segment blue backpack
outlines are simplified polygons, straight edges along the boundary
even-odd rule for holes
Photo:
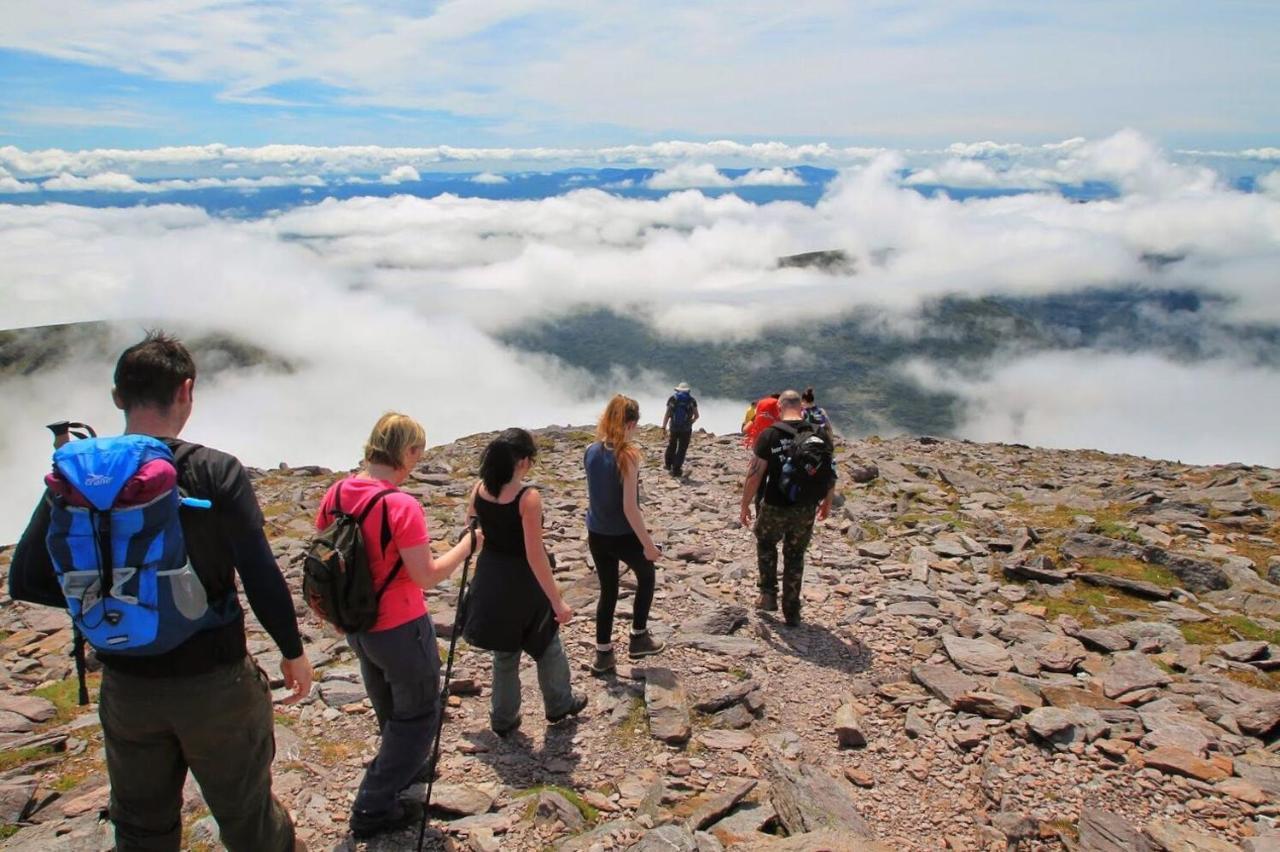
[[[694,404],[692,395],[687,391],[679,391],[674,393],[670,423],[670,428],[675,431],[684,431],[692,426],[692,412]]]
[[[180,496],[173,453],[165,443],[148,435],[128,435],[72,441],[59,448],[53,455],[53,472],[46,477],[51,514],[46,544],[76,631],[96,649],[113,654],[156,655],[172,650],[194,634],[224,624],[227,619],[209,606],[206,588],[188,560],[178,507],[211,508],[208,501]]]

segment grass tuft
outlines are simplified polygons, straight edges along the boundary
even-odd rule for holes
[[[575,790],[556,785],[543,784],[532,787],[517,793],[517,797],[535,797],[544,791],[558,793],[577,809],[584,819],[590,824],[594,824],[599,816],[599,811],[588,803]],[[536,801],[531,801],[525,810],[525,819],[531,819],[536,809]]]

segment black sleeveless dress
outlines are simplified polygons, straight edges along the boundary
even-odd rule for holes
[[[542,655],[558,630],[551,607],[528,562],[519,505],[526,487],[510,503],[500,503],[485,499],[477,490],[474,499],[475,512],[486,541],[478,558],[475,576],[468,592],[463,636],[469,644],[482,649],[507,652],[523,650],[536,659]]]

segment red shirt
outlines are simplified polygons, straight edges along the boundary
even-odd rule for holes
[[[416,498],[398,490],[382,499],[365,520],[362,529],[375,590],[381,589],[402,550],[430,542],[424,513]],[[423,589],[414,582],[402,566],[380,598],[378,618],[369,632],[388,630],[420,617],[427,612]],[[337,490],[341,485],[341,511],[357,516],[377,493],[395,486],[386,481],[355,476],[344,479],[330,487],[320,504],[315,521],[318,530],[323,530],[333,522],[332,511]],[[384,551],[381,547],[384,513],[391,533],[391,540]]]

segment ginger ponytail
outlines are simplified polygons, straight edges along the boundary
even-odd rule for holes
[[[639,421],[640,412],[638,402],[618,393],[610,400],[601,416],[597,426],[596,435],[597,439],[613,449],[620,473],[624,478],[639,466],[639,449],[634,443],[628,440],[626,432],[628,426]]]

